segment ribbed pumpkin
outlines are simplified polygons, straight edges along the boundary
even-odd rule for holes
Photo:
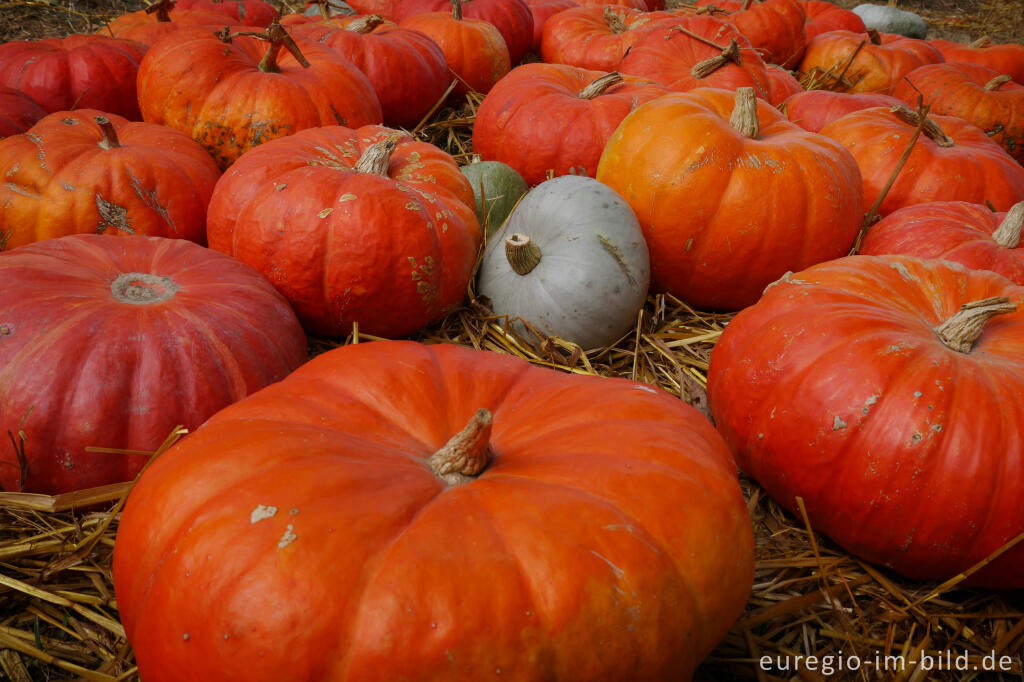
[[[608,74],[562,65],[534,63],[519,66],[497,84],[485,98],[478,109],[473,134],[473,148],[483,159],[501,161],[516,169],[530,185],[544,182],[549,172],[556,176],[572,173],[594,177],[601,154],[609,138],[625,116],[639,105],[665,94],[666,88],[650,82],[616,73]]]
[[[988,67],[1000,73],[1009,74],[1018,83],[1024,85],[1024,45],[1016,43],[995,44],[987,36],[983,37],[969,44],[964,44],[946,40],[936,39],[927,42],[939,50],[948,63],[968,63]]]
[[[875,93],[844,93],[825,90],[811,90],[797,93],[785,99],[780,107],[791,121],[811,132],[818,132],[827,124],[847,114],[864,109],[879,107],[890,107],[902,105],[903,101],[892,96]]]
[[[487,94],[494,84],[509,72],[512,64],[508,48],[499,30],[487,21],[463,16],[461,0],[451,0],[452,12],[430,12],[415,14],[399,23],[403,27],[419,31],[427,35],[437,43],[444,54],[449,70],[458,81],[452,92],[453,97],[459,98],[471,91]]]
[[[980,129],[956,117],[928,115],[928,121],[899,175],[880,206],[879,215],[885,215],[901,207],[934,201],[967,201],[973,203],[990,203],[995,210],[1005,211],[1024,198],[1024,169]],[[818,132],[839,142],[850,151],[860,167],[864,185],[865,203],[872,205],[888,182],[920,121],[916,113],[903,106],[894,111],[887,108],[865,109],[848,114],[825,126]]]
[[[948,64],[944,63],[919,67],[905,76],[893,91],[893,95],[913,105],[920,94],[933,113],[958,117],[980,128],[995,142],[1001,146],[1018,161],[1024,163],[1024,85],[1013,82],[1008,74],[1001,74],[986,67],[970,64]]]
[[[27,133],[0,140],[0,173],[6,182],[0,186],[0,250],[65,235],[91,232],[110,235],[149,235],[185,239],[205,244],[206,210],[220,171],[207,152],[186,135],[160,126],[132,121],[93,110],[54,113],[37,122]]]
[[[649,246],[652,269],[652,289],[668,292],[698,307],[736,309],[755,303],[765,286],[786,272],[846,254],[864,216],[857,163],[841,145],[797,127],[766,102],[754,99],[748,87],[738,93],[715,89],[699,89],[688,93],[668,95],[643,105],[626,118],[610,139],[599,165],[597,178],[619,192],[635,210]]]
[[[86,452],[90,446],[143,451],[155,450],[178,424],[193,430],[216,411],[285,376],[306,360],[306,338],[288,305],[257,272],[232,259],[187,241],[138,236],[116,239],[92,235],[75,235],[35,243],[0,254],[0,432],[25,433],[26,468],[22,470],[11,448],[0,448],[0,483],[3,489],[53,494],[130,480],[148,460],[145,455]]]
[[[543,62],[572,65],[581,68],[607,72],[614,71],[630,48],[659,19],[676,20],[674,15],[661,12],[651,13],[625,7],[606,6],[602,7],[583,7],[566,10],[549,19],[545,25],[542,37],[541,54]]]
[[[860,253],[867,255],[900,254],[922,258],[942,259],[959,263],[969,268],[988,270],[1002,275],[1019,285],[1024,286],[1024,245],[1021,241],[1022,226],[1024,222],[1024,202],[1016,204],[1007,212],[994,213],[986,206],[964,202],[932,202],[907,207],[891,213],[869,230],[860,248]]]
[[[264,28],[270,25],[279,15],[276,9],[269,3],[262,0],[175,0],[177,8],[183,10],[200,10],[220,13],[230,18],[230,23]]]
[[[27,94],[49,113],[77,108],[96,109],[137,121],[142,119],[136,93],[136,77],[147,46],[140,43],[98,35],[75,35],[62,39],[52,38],[35,41],[12,41],[0,44],[0,84],[18,89]]]
[[[769,94],[768,101],[772,104],[778,106],[788,98],[796,94],[805,92],[801,84],[791,72],[782,67],[768,63],[765,67],[769,82]]]
[[[845,30],[860,33],[867,31],[863,21],[859,16],[851,11],[824,0],[799,0],[805,14],[804,32],[806,42],[820,34],[835,30]]]
[[[855,256],[825,263],[785,278],[765,292],[763,299],[731,320],[712,353],[708,378],[709,402],[717,425],[743,468],[775,499],[798,515],[797,497],[802,498],[810,527],[827,535],[852,554],[915,579],[947,580],[982,562],[1024,531],[1024,449],[1024,309],[1024,289],[995,273],[969,270],[948,262],[905,257]],[[1018,543],[960,584],[1000,589],[1024,588],[1024,545]]]
[[[533,15],[525,0],[460,0],[461,10],[463,18],[481,20],[489,23],[499,30],[508,50],[510,59],[510,66],[518,63],[529,49],[533,41]],[[396,20],[401,24],[414,15],[433,12],[449,12],[451,8],[451,0],[403,0],[396,5]]]
[[[119,524],[113,571],[119,612],[146,682],[282,682],[353,682],[378,679],[431,682],[489,679],[658,682],[689,677],[743,609],[754,577],[751,525],[729,453],[708,422],[682,401],[654,388],[625,380],[570,375],[529,365],[518,358],[456,346],[380,341],[343,347],[320,355],[280,383],[220,413],[157,460],[133,489]]]
[[[771,85],[764,64],[745,37],[729,24],[709,16],[684,17],[671,24],[662,24],[650,29],[632,46],[619,64],[618,70],[624,73],[652,80],[676,92],[688,91],[699,87],[735,90],[741,87],[753,87],[758,97],[769,100]]]
[[[147,53],[138,71],[139,101],[145,121],[183,131],[204,146],[224,169],[253,146],[311,127],[342,124],[355,127],[382,122],[381,106],[367,77],[350,63],[327,46],[301,41],[301,54],[308,67],[289,51],[280,54],[285,44],[295,44],[279,24],[273,24],[261,39],[235,35],[227,42],[208,30],[185,28],[158,41]]]
[[[196,9],[192,10],[174,10],[175,0],[162,0],[142,10],[121,15],[114,18],[96,33],[123,39],[136,41],[149,46],[166,35],[186,26],[207,26],[214,30],[222,28],[231,22],[230,18],[221,13]]]
[[[845,73],[843,88],[850,92],[869,92],[889,94],[904,76],[914,69],[927,64],[944,62],[940,52],[924,41],[899,37],[884,39],[875,32],[855,33],[851,31],[838,30],[821,34],[808,41],[798,69],[805,74],[817,72]]]
[[[544,25],[549,18],[565,10],[580,6],[575,0],[527,0],[533,19],[534,31],[530,48],[533,52],[540,53]]]
[[[367,76],[381,104],[384,123],[392,126],[413,128],[435,106],[454,78],[449,72],[444,53],[434,40],[421,32],[388,24],[379,14],[347,20],[344,28],[332,28],[317,25],[299,26],[293,29],[293,35],[326,45],[352,63]]]
[[[741,32],[750,42],[765,62],[785,66],[794,66],[805,45],[805,29],[806,17],[802,3],[797,0],[766,0],[754,2],[750,0],[697,0],[698,7],[710,5],[731,11],[722,18]]]
[[[24,132],[47,114],[30,96],[19,90],[5,86],[0,86],[0,139],[12,135]]]
[[[358,322],[360,331],[389,338],[411,333],[448,312],[463,300],[481,238],[472,189],[452,158],[438,148],[391,129],[371,125],[357,130],[333,126],[311,129],[258,147],[241,158],[218,183],[211,203],[208,230],[210,246],[251,265],[265,275],[290,302],[309,333],[343,337]]]

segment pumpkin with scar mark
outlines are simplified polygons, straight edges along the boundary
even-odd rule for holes
[[[185,134],[156,125],[128,121],[118,116],[87,109],[49,114],[25,133],[0,140],[0,172],[6,181],[0,185],[0,250],[64,235],[90,232],[111,235],[150,235],[184,239],[205,244],[206,210],[221,171],[207,152]]]
[[[143,679],[149,682],[366,682],[458,682],[494,679],[522,682],[686,681],[743,610],[753,579],[753,534],[733,462],[719,435],[697,411],[664,391],[632,381],[566,374],[530,365],[517,357],[443,344],[430,346],[407,341],[377,341],[343,347],[321,354],[284,380],[217,414],[153,463],[130,494],[118,530],[113,567],[117,604]]]
[[[224,169],[243,153],[257,145],[307,128],[331,125],[359,126],[382,123],[381,105],[368,78],[351,63],[325,45],[292,39],[281,25],[275,22],[263,33],[219,33],[199,28],[184,28],[157,41],[140,63],[138,81],[139,103],[144,121],[162,124],[188,134],[210,152]]]
[[[358,321],[360,331],[387,337],[408,335],[450,311],[463,300],[481,238],[472,187],[450,155],[430,144],[414,140],[409,134],[374,125],[354,130],[335,126],[310,129],[263,145],[242,156],[217,185],[210,207],[208,234],[210,247],[227,253],[259,269],[292,304],[308,333],[344,337]]]

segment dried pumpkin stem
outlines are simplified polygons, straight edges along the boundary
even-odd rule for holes
[[[463,15],[462,4],[461,0],[451,0],[452,10],[452,16],[455,20],[460,21],[463,19]]]
[[[484,408],[477,410],[466,426],[443,446],[428,458],[427,462],[433,473],[442,479],[450,486],[461,485],[470,481],[483,472],[493,458],[489,442],[492,429],[492,416],[490,411]]]
[[[695,15],[710,14],[718,13],[725,14],[729,14],[728,10],[719,7],[713,4],[708,4],[703,6],[702,6],[695,11]]]
[[[833,86],[831,87],[840,87],[843,85],[845,77],[850,68],[865,45],[867,41],[861,41],[848,60],[838,75]]]
[[[992,43],[992,42],[989,36],[985,35],[970,43],[968,46],[974,48],[979,48],[986,47]]]
[[[613,10],[611,5],[605,5],[603,13],[603,18],[610,31],[614,34],[620,34],[624,32],[628,29],[627,25],[622,17]]]
[[[103,135],[103,139],[99,143],[100,147],[107,150],[121,147],[117,132],[109,118],[102,116],[97,116],[93,118],[99,126]]]
[[[368,34],[385,22],[384,17],[378,14],[371,14],[357,19],[344,28],[349,31],[352,31],[361,34]]]
[[[1012,81],[1012,76],[1005,74],[1001,74],[992,79],[983,86],[984,90],[989,91],[994,91],[1006,83]]]
[[[604,93],[607,89],[624,80],[623,76],[618,72],[611,72],[596,79],[586,86],[579,94],[579,98],[587,100],[591,100]]]
[[[882,43],[880,32],[876,29],[872,28],[866,31],[871,43],[875,45],[881,45]]]
[[[398,136],[392,136],[375,143],[365,149],[355,164],[355,170],[359,172],[379,175],[387,177],[392,155],[397,146],[399,140]]]
[[[924,115],[924,125],[921,126],[921,115],[902,105],[896,105],[890,110],[898,117],[905,122],[911,125],[920,126],[923,134],[934,142],[938,146],[946,148],[954,146],[954,141],[931,119]]]
[[[743,0],[743,2],[741,6],[741,10],[743,11],[748,10],[752,2],[752,0]]]
[[[757,99],[753,87],[741,87],[736,90],[734,107],[730,119],[730,125],[746,138],[757,139],[759,135],[759,122],[757,112]]]
[[[671,39],[672,35],[677,32],[681,33],[701,43],[722,51],[724,52],[732,46],[723,46],[715,42],[688,29],[681,25],[678,25],[671,28],[665,39],[667,40]]]
[[[527,236],[521,233],[514,233],[505,239],[505,249],[507,260],[514,271],[520,275],[525,275],[532,271],[539,263],[542,257],[541,251],[538,245]]]
[[[1020,246],[1022,231],[1024,231],[1024,200],[1014,205],[1006,214],[1002,222],[998,228],[993,234],[993,240],[1002,247],[1014,249]]]
[[[1015,312],[1018,306],[1007,297],[993,297],[964,304],[959,311],[939,325],[933,329],[943,343],[952,350],[963,353],[971,353],[974,344],[981,335],[988,320],[996,315]]]
[[[169,13],[175,6],[175,0],[162,0],[159,2],[155,3],[144,10],[146,14],[156,14],[156,21],[159,23],[166,23],[171,21]]]
[[[734,37],[730,42],[729,46],[724,49],[721,54],[698,63],[691,68],[691,75],[696,79],[703,79],[710,75],[726,64],[732,62],[738,65],[740,64],[740,53],[737,40]]]
[[[317,0],[316,3],[322,19],[327,20],[331,18],[328,0]]]

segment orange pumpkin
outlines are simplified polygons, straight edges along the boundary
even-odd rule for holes
[[[807,76],[816,73],[826,73],[836,77],[844,74],[844,82],[835,88],[853,92],[872,92],[889,94],[902,78],[912,70],[926,64],[939,63],[944,60],[940,52],[924,41],[898,37],[884,38],[875,32],[859,33],[843,30],[838,30],[818,35],[808,42],[798,69]]]

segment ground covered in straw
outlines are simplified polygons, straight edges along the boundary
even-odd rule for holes
[[[768,499],[754,482],[742,480],[757,541],[757,565],[754,589],[745,613],[697,674],[698,681],[740,680],[1024,680],[1024,594],[993,594],[957,588],[958,579],[941,585],[910,582],[851,557]],[[84,502],[78,496],[17,498],[0,493],[0,678],[17,682],[51,680],[138,680],[131,653],[118,619],[110,569],[119,508],[128,486],[113,486],[89,500],[98,511],[75,515],[66,509]],[[701,312],[667,296],[653,296],[639,316],[635,330],[608,350],[586,354],[560,341],[517,337],[506,333],[506,320],[490,316],[485,301],[475,300],[418,336],[425,343],[450,342],[520,356],[539,364],[570,372],[626,377],[662,387],[707,413],[706,372],[710,351],[731,316]],[[0,0],[0,40],[27,39],[99,30],[107,17],[142,6],[139,0]],[[997,41],[1024,41],[1024,11],[1019,0],[901,0],[897,6],[919,12],[931,23],[935,35],[969,41],[987,34]],[[416,132],[464,161],[471,155],[470,133],[478,100],[470,99],[461,109],[442,109]],[[1004,673],[927,671],[917,664],[926,656],[978,668],[986,665],[986,657],[1015,656],[1012,670]],[[311,355],[340,345],[336,340],[310,339]],[[800,656],[816,656],[815,664],[795,667]],[[345,344],[369,340],[356,332]],[[838,4],[853,6],[860,3],[842,0]]]

